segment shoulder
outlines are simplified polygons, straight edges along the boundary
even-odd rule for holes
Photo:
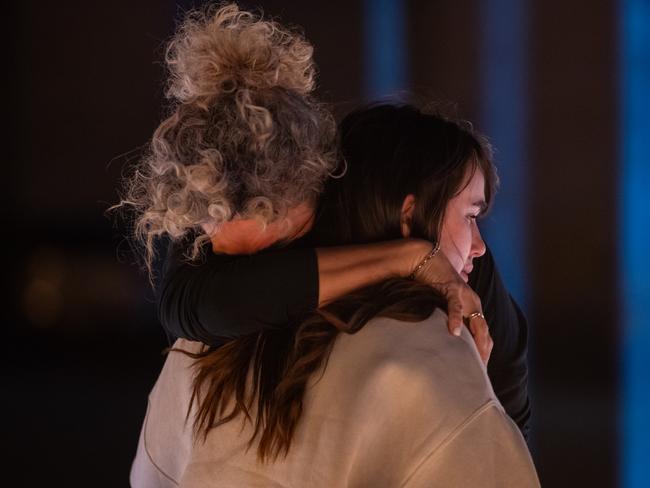
[[[173,345],[168,354],[161,372],[149,396],[149,402],[151,406],[151,413],[163,422],[166,417],[174,417],[175,412],[181,411],[185,413],[189,405],[189,400],[192,388],[194,359],[188,354],[195,354],[200,352],[206,347],[202,343],[183,339],[178,339]]]
[[[140,436],[136,457],[132,465],[131,482],[132,486],[176,486],[190,455],[193,439],[191,427],[185,420],[185,415],[188,411],[190,401],[193,359],[182,352],[197,353],[204,347],[201,343],[178,339],[171,348],[179,350],[169,352],[162,370],[149,396],[148,406]]]
[[[409,416],[415,429],[421,421],[420,427],[447,429],[459,424],[483,405],[496,399],[483,364],[469,332],[464,330],[460,338],[448,333],[446,313],[438,311],[422,322],[413,323],[384,318],[373,319],[355,335],[339,335],[323,379],[330,376],[332,383],[338,383],[338,392],[342,391],[341,384],[348,385],[351,391],[349,401],[359,405],[364,403],[380,407],[386,415]]]
[[[312,418],[345,419],[346,432],[358,450],[359,465],[374,467],[393,476],[407,473],[416,468],[423,455],[440,446],[488,404],[500,409],[475,346],[467,331],[459,338],[448,333],[446,314],[438,310],[424,321],[415,323],[376,317],[354,335],[339,335],[323,374],[310,390],[309,405]],[[386,450],[377,450],[375,446],[392,446]]]
[[[162,370],[154,388],[152,394],[164,384],[167,389],[170,384],[179,383],[185,383],[186,376],[191,376],[191,369],[194,363],[194,359],[190,356],[202,352],[206,347],[203,343],[195,341],[179,338],[174,343],[167,354]],[[186,369],[188,374],[183,374]]]
[[[434,392],[438,398],[443,391],[450,398],[456,396],[459,390],[470,390],[475,394],[479,403],[483,403],[494,396],[485,369],[469,331],[464,327],[459,338],[448,333],[447,322],[447,315],[438,309],[432,315],[422,322],[407,322],[386,318],[375,318],[356,334],[351,336],[342,335],[335,349],[341,356],[354,356],[357,363],[362,363],[366,372],[371,372],[376,381],[399,384],[400,392],[409,391]]]

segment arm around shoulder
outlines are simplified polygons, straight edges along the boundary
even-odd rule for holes
[[[179,245],[171,244],[158,296],[159,317],[164,327],[173,338],[180,337],[213,345],[220,345],[226,339],[238,337],[268,328],[285,326],[306,310],[316,307],[318,294],[318,270],[315,250],[307,248],[270,251],[248,256],[234,256],[216,255],[207,250],[203,259],[196,263],[188,262],[179,250]]]

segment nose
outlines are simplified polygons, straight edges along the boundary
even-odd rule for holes
[[[472,240],[472,244],[470,252],[470,256],[473,258],[479,257],[485,254],[486,250],[486,245],[482,238],[477,224],[473,226]]]

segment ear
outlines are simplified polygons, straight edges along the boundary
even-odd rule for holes
[[[401,231],[404,238],[410,237],[411,231],[411,225],[415,204],[415,198],[413,194],[408,194],[405,198],[402,205],[401,210],[400,222],[401,226]]]

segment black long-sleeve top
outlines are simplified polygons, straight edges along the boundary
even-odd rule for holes
[[[188,262],[184,257],[185,244],[170,244],[158,293],[159,314],[161,322],[170,336],[200,341],[212,345],[221,345],[224,341],[268,328],[280,328],[296,322],[304,313],[318,307],[318,266],[315,249],[296,242],[290,248],[266,250],[254,255],[236,256],[213,254],[209,248],[197,263]],[[494,343],[488,367],[488,373],[497,397],[527,439],[531,411],[528,394],[527,342],[528,328],[526,320],[518,306],[505,289],[489,248],[485,255],[475,260],[469,283],[480,297]]]

